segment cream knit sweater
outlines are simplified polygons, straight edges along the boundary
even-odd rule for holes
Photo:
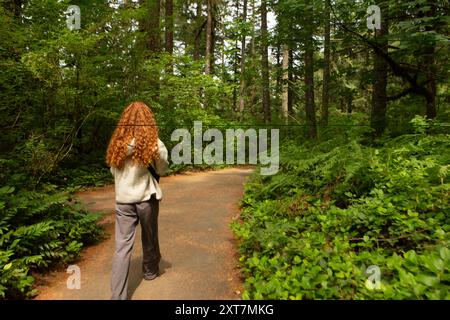
[[[111,167],[110,170],[114,177],[115,183],[115,187],[116,203],[135,203],[149,200],[152,194],[156,194],[156,199],[162,199],[162,192],[157,181],[148,171],[147,167],[134,164],[131,160],[131,156],[134,151],[135,140],[134,137],[128,146],[127,158],[122,168]],[[168,168],[168,153],[167,149],[161,140],[158,139],[158,148],[160,157],[154,164],[156,172],[160,175],[164,175]]]

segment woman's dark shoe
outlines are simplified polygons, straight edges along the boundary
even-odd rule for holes
[[[148,273],[144,274],[144,280],[151,281],[149,280],[153,280],[159,276],[159,271],[158,271],[154,273]]]

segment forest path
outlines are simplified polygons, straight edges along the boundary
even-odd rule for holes
[[[141,268],[142,252],[140,233],[140,226],[138,226],[133,252],[129,278],[129,295],[131,299],[240,299],[241,279],[237,264],[238,260],[235,241],[229,226],[230,221],[239,213],[238,203],[243,194],[243,185],[252,168],[228,168],[219,171],[192,172],[161,178],[161,186],[164,197],[160,204],[159,223],[159,234],[162,259],[160,263],[161,276],[152,281],[143,280]],[[60,299],[64,300],[81,299],[110,299],[110,288],[111,266],[114,248],[114,185],[78,193],[78,197],[93,211],[102,211],[107,213],[101,222],[107,233],[107,239],[98,244],[85,249],[81,258],[76,264],[81,270],[81,289],[67,289],[66,281],[69,275],[63,270],[53,272],[43,277],[39,277],[39,294],[35,299]]]

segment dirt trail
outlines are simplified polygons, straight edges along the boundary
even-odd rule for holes
[[[238,213],[238,204],[243,192],[243,184],[252,170],[247,168],[229,168],[225,170],[189,173],[162,178],[161,185],[164,197],[160,205],[159,229],[162,260],[160,264],[161,276],[152,281],[143,281],[141,268],[142,252],[139,225],[130,270],[129,293],[131,299],[240,299],[241,281],[237,265],[236,247],[232,233],[229,227],[232,217]],[[85,191],[78,194],[83,203],[87,204],[88,208],[108,213],[102,221],[109,237],[100,244],[84,249],[81,260],[76,263],[81,268],[81,289],[67,289],[66,282],[69,275],[63,270],[54,272],[40,279],[42,286],[38,288],[40,292],[36,299],[110,299],[110,286],[111,264],[114,247],[114,186],[108,186],[91,191]]]

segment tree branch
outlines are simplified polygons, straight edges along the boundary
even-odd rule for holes
[[[373,49],[375,53],[386,61],[394,74],[410,84],[410,92],[414,92],[425,97],[427,101],[432,99],[432,94],[424,86],[419,84],[416,76],[411,76],[406,69],[399,64],[391,57],[380,47],[376,41],[371,40],[364,36],[349,28],[343,23],[339,21],[335,12],[332,4],[330,4],[331,10],[336,20],[336,23],[349,33],[355,36],[368,46]]]

